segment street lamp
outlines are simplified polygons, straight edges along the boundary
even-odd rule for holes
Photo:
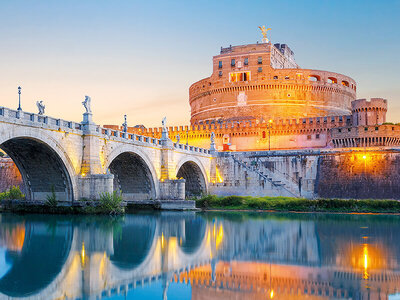
[[[270,136],[272,124],[272,120],[270,119],[268,123],[268,127],[266,128],[268,128],[269,142],[269,152],[271,149],[271,143]]]
[[[18,96],[19,100],[18,111],[21,111],[22,110],[21,105],[21,97],[20,99],[21,92],[21,88],[19,85],[18,90]]]

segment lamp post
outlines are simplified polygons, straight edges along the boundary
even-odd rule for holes
[[[269,141],[269,152],[271,149],[271,141],[270,137],[271,133],[272,121],[270,118],[268,125],[268,129]]]
[[[18,98],[19,100],[18,111],[21,111],[22,110],[21,105],[21,96],[20,98],[21,92],[21,88],[19,85],[18,90]]]

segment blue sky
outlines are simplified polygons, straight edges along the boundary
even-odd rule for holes
[[[264,24],[271,28],[270,37],[272,42],[287,43],[295,53],[296,61],[301,67],[328,70],[351,76],[358,82],[358,98],[383,97],[389,100],[388,120],[400,122],[400,60],[398,56],[400,52],[400,1],[393,0],[371,1],[289,1],[285,0],[265,1],[100,1],[12,1],[0,0],[0,106],[17,107],[17,86],[22,85],[23,110],[36,112],[35,100],[44,100],[47,114],[57,117],[79,121],[83,110],[81,104],[86,94],[92,97],[95,122],[101,124],[122,123],[124,113],[128,114],[128,125],[143,124],[150,126],[159,126],[162,116],[167,115],[169,125],[179,125],[189,123],[188,87],[194,82],[210,75],[212,56],[218,54],[220,47],[255,42],[261,38],[258,26]]]

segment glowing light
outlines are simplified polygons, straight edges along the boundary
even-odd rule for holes
[[[365,155],[363,155],[363,159],[366,160],[367,156]]]
[[[81,264],[83,268],[85,265],[85,249],[84,242],[82,242],[81,257]]]
[[[270,123],[274,122],[270,119],[269,122]]]
[[[222,242],[223,238],[223,229],[222,224],[221,224],[218,230],[218,232],[216,238],[216,248],[218,251],[218,249]]]
[[[218,168],[216,168],[216,178],[218,183],[222,183],[223,181],[223,179]]]
[[[275,291],[271,290],[270,294],[270,298],[271,300],[274,296],[274,292]]]
[[[86,173],[82,173],[81,176],[84,177],[86,176]]]
[[[161,241],[161,248],[164,249],[165,243],[165,241],[163,233],[162,232]]]
[[[368,247],[366,243],[363,248],[364,258],[364,273],[363,277],[364,279],[368,279],[369,278],[368,269],[368,259],[369,261],[368,252]]]

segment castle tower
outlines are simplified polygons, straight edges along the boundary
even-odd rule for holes
[[[371,98],[371,100],[369,101],[365,99],[360,99],[356,100],[351,103],[352,107],[353,126],[355,126],[379,125],[386,122],[387,100],[382,98]]]
[[[350,77],[332,72],[300,68],[295,61],[293,51],[285,44],[273,44],[269,42],[221,48],[220,54],[213,57],[213,72],[211,76],[192,84],[189,90],[189,100],[191,108],[191,125],[212,123],[217,121],[230,120],[260,120],[300,118],[345,115],[349,115],[351,111],[351,103],[356,97],[356,82]]]

